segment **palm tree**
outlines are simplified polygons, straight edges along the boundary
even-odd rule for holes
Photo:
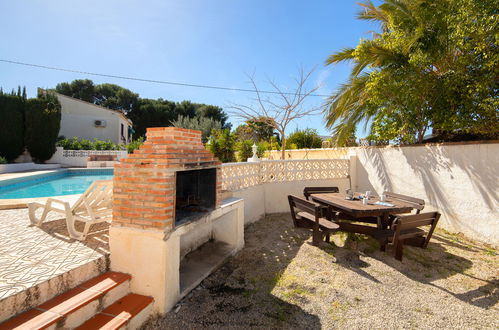
[[[420,68],[414,68],[410,62],[410,53],[412,48],[420,39],[424,31],[424,23],[414,14],[414,0],[386,0],[382,5],[376,6],[370,1],[359,4],[364,8],[358,15],[358,19],[378,22],[381,26],[382,34],[374,33],[372,40],[362,40],[356,48],[346,48],[328,57],[325,65],[332,65],[343,62],[353,62],[353,67],[348,81],[344,84],[328,99],[324,110],[327,128],[332,129],[334,142],[341,144],[346,141],[358,123],[363,121],[367,123],[383,111],[396,111],[393,104],[387,101],[395,99],[389,95],[383,100],[374,102],[369,87],[382,72],[384,81],[395,81],[408,72],[417,72]],[[390,43],[393,39],[390,33],[395,30],[403,31],[406,38],[399,38],[396,44]],[[419,133],[421,139],[424,128]],[[387,89],[386,94],[394,92]]]

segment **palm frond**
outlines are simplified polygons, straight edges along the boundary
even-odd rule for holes
[[[332,130],[334,140],[340,143],[346,141],[349,137],[353,128],[362,120],[370,116],[369,108],[365,101],[367,97],[366,92],[366,85],[369,80],[369,74],[363,74],[356,77],[351,77],[347,83],[341,85],[338,91],[328,99],[324,107],[324,111],[326,126]]]
[[[340,62],[354,60],[355,58],[354,56],[355,48],[344,48],[338,52],[334,53],[327,58],[326,61],[326,65],[330,65],[339,63]]]
[[[363,9],[357,13],[357,18],[361,20],[365,20],[377,22],[381,24],[383,31],[386,31],[389,23],[389,17],[386,12],[379,7],[375,6],[371,0],[359,3],[359,4]]]

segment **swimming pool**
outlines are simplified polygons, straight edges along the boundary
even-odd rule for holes
[[[108,180],[113,178],[113,169],[94,169],[96,170],[84,169],[80,170],[76,169],[69,169],[67,170],[60,170],[53,173],[40,174],[19,178],[0,181],[0,199],[9,199],[28,198],[80,194],[84,192],[94,180]]]

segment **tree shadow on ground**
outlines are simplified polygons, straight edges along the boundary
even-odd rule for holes
[[[364,260],[360,259],[366,255],[357,249],[360,242],[363,238],[358,239],[360,236],[354,234],[344,233],[339,233],[331,237],[331,243],[322,242],[317,246],[322,250],[333,256],[334,256],[336,264],[365,278],[376,283],[381,283],[378,279],[364,270],[370,266],[370,264]],[[336,245],[339,241],[342,247]]]
[[[251,328],[274,329],[320,329],[321,325],[319,317],[304,310],[297,304],[290,303],[279,298],[273,291],[277,284],[284,279],[286,269],[310,235],[309,231],[301,231],[295,230],[291,226],[282,226],[282,221],[273,221],[272,216],[268,216],[266,220],[261,220],[245,228],[245,248],[235,256],[231,258],[221,267],[207,278],[195,289],[183,299],[166,316],[152,320],[143,328],[152,329],[183,329],[204,328],[217,329],[221,328],[242,329]]]
[[[389,248],[386,253],[379,251],[379,245],[375,240],[364,235],[354,234],[347,234],[342,248],[336,248],[334,254],[337,259],[338,264],[366,278],[378,283],[380,281],[362,269],[370,266],[366,257],[370,257],[382,262],[411,279],[433,287],[443,291],[466,303],[485,309],[495,306],[499,301],[499,280],[495,278],[491,280],[476,277],[472,275],[473,262],[465,257],[450,252],[446,246],[452,246],[468,253],[481,253],[485,250],[478,246],[474,246],[471,242],[465,243],[457,241],[451,241],[438,234],[434,234],[431,241],[426,249],[404,245],[404,258],[402,263],[393,257],[393,252]],[[470,290],[463,292],[460,286],[446,288],[440,280],[447,279],[458,274],[464,278],[459,282],[474,287]],[[321,243],[320,248],[327,250],[332,249]],[[360,260],[352,263],[351,260]]]

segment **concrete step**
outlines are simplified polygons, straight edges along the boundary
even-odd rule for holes
[[[129,289],[130,275],[116,272],[106,272],[46,302],[26,312],[16,316],[8,320],[0,325],[0,330],[7,329],[45,329],[74,328],[80,325],[92,317],[101,310],[111,305],[129,293]]]
[[[98,314],[84,323],[76,329],[83,330],[104,329],[108,330],[117,329],[137,329],[148,319],[152,311],[153,298],[131,293],[133,294],[129,294],[103,310]]]
[[[43,281],[34,284],[17,293],[12,294],[0,299],[0,324],[13,316],[29,310],[55,297],[60,294],[80,285],[89,280],[108,271],[109,259],[109,255],[105,255],[99,258],[75,267],[71,269],[67,269],[60,274]]]

